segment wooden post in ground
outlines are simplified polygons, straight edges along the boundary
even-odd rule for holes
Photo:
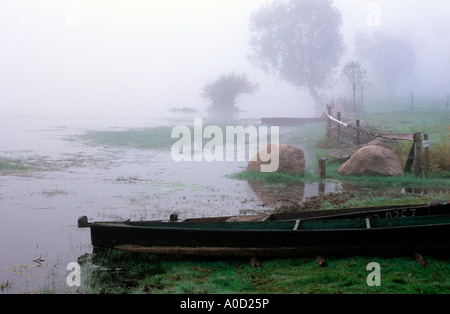
[[[449,95],[450,96],[448,93],[447,98],[447,112],[449,108],[449,97],[450,99]]]
[[[325,183],[322,179],[321,181],[320,179],[318,189],[318,194],[319,196],[323,196],[325,193]]]
[[[339,148],[340,140],[340,134],[341,136],[340,131],[341,127],[339,123],[337,124],[336,137],[336,142],[337,148]],[[341,112],[337,112],[337,117],[335,118],[339,121],[341,121]]]
[[[320,158],[319,161],[319,172],[320,178],[326,178],[326,159],[324,158]]]
[[[424,150],[424,175],[427,179],[428,176],[429,160],[429,147],[428,134],[424,134],[424,140],[423,144]]]
[[[414,109],[414,96],[412,92],[411,94],[411,111],[415,110]]]
[[[360,125],[360,120],[356,120],[356,126],[358,129],[356,131],[356,145],[360,145],[360,133],[359,129]]]
[[[422,154],[421,150],[422,146],[422,133],[417,131],[414,135],[414,154],[415,158],[414,162],[415,174],[416,177],[421,177],[422,175]]]

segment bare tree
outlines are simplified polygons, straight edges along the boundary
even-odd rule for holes
[[[362,90],[366,87],[368,83],[367,78],[367,70],[362,67],[362,65],[358,62],[353,61],[349,61],[344,67],[342,72],[342,76],[349,82],[352,88],[353,104],[353,112],[358,112],[357,99],[357,92]],[[361,104],[362,107],[362,101]]]

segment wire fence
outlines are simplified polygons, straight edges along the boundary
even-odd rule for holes
[[[379,132],[370,130],[360,127],[360,120],[356,120],[354,125],[352,124],[341,121],[341,112],[337,112],[337,117],[333,117],[331,111],[331,106],[327,104],[327,109],[325,113],[327,121],[327,135],[330,134],[331,123],[337,124],[336,137],[337,143],[339,148],[339,141],[343,141],[340,135],[340,128],[344,127],[352,129],[356,131],[356,145],[360,145],[360,134],[365,134],[370,136],[394,140],[408,141],[413,143],[404,171],[409,173],[414,165],[415,173],[416,177],[422,177],[422,147],[424,150],[424,165],[423,165],[425,177],[429,176],[428,175],[428,134],[423,134],[424,141],[422,143],[422,132],[408,133]],[[323,160],[319,160],[319,170],[322,177],[325,177],[325,164]]]

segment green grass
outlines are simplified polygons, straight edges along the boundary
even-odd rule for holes
[[[253,171],[245,171],[245,170],[241,172],[229,175],[230,179],[231,178],[242,180],[254,181],[266,183],[277,184],[286,184],[302,182],[309,181],[314,181],[317,177],[313,175],[306,172],[305,176],[293,175],[282,173],[272,172],[264,173]]]
[[[343,176],[338,173],[341,163],[327,163],[327,170],[326,174],[328,179],[335,179],[343,182],[356,183],[362,186],[376,188],[390,187],[394,188],[399,187],[409,188],[407,187],[418,188],[433,188],[431,187],[449,189],[450,187],[450,182],[445,173],[443,175],[435,174],[433,176],[426,178],[424,176],[420,177],[415,177],[414,173],[406,173],[402,176]]]
[[[341,164],[335,163],[327,164],[327,179],[333,179],[345,183],[357,184],[361,187],[368,188],[435,188],[450,189],[450,181],[446,176],[444,177],[435,176],[430,178],[420,177],[415,177],[414,174],[406,174],[402,176],[343,176],[338,174],[338,170]],[[316,172],[306,172],[304,176],[300,176],[281,173],[263,173],[243,170],[242,172],[229,175],[230,178],[252,181],[262,182],[268,184],[283,184],[287,185],[300,182],[316,182],[322,180]]]
[[[398,112],[396,113],[381,113],[363,116],[364,120],[371,126],[379,130],[385,130],[402,133],[403,132],[420,132],[429,134],[430,140],[439,139],[439,137],[446,134],[446,130],[445,126],[449,125],[449,119],[450,115],[442,112]]]
[[[401,192],[388,189],[363,189],[359,190],[355,189],[353,192],[337,193],[328,194],[320,198],[316,196],[309,199],[305,200],[305,207],[310,208],[310,210],[319,209],[357,208],[364,207],[390,206],[393,205],[407,205],[428,204],[433,201],[438,200],[446,200],[450,199],[450,190],[438,191],[428,191],[425,193],[419,193],[413,191],[409,192]]]
[[[441,101],[431,100],[416,100],[415,105],[413,110],[411,110],[410,101],[409,97],[404,99],[384,100],[376,100],[368,103],[363,114],[360,114],[358,118],[364,120],[371,126],[381,131],[404,132],[421,132],[429,134],[430,141],[438,141],[441,136],[447,135],[447,128],[449,127],[450,113],[446,108],[445,104],[446,100],[442,99]]]
[[[169,148],[178,140],[171,138],[172,127],[157,127],[153,128],[149,128],[106,131],[89,131],[82,135],[81,139],[93,145],[97,145],[111,147],[122,147],[140,149],[162,149]]]
[[[180,137],[173,138],[171,137],[174,126],[164,126],[160,127],[140,128],[132,128],[123,130],[89,131],[80,136],[82,140],[92,145],[97,145],[111,147],[120,147],[140,149],[163,149],[167,150],[181,138],[181,135],[175,134]],[[223,145],[225,145],[226,135],[226,125],[218,125],[222,132],[224,139]],[[194,129],[192,125],[187,125],[191,136],[191,142],[194,142]],[[211,140],[207,138],[203,138],[203,145],[204,145]],[[202,131],[204,131],[209,125],[204,122]],[[241,125],[245,128],[249,125]]]
[[[330,209],[337,208],[347,208],[370,207],[382,206],[401,205],[407,205],[428,204],[432,201],[441,199],[444,200],[450,198],[450,192],[445,192],[440,193],[420,194],[416,194],[410,193],[392,197],[391,193],[386,193],[382,197],[381,195],[361,194],[358,196],[354,196],[346,201],[344,201],[337,206],[330,206],[329,210]]]
[[[97,271],[90,274],[91,287],[83,287],[91,293],[128,293],[177,294],[334,294],[346,293],[351,294],[433,294],[450,292],[450,262],[449,258],[427,257],[428,267],[421,266],[412,256],[390,258],[382,257],[363,257],[359,256],[344,258],[326,257],[328,267],[320,268],[314,258],[280,259],[260,260],[261,267],[254,269],[248,259],[230,259],[220,260],[138,255],[109,251],[113,256],[121,256],[120,271]],[[371,288],[367,283],[367,278],[371,272],[367,270],[367,265],[372,262],[380,264],[381,286]],[[103,260],[103,266],[118,269],[112,260]],[[133,283],[126,286],[127,281]],[[122,261],[127,261],[128,265]]]

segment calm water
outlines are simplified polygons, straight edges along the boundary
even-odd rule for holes
[[[85,214],[90,220],[165,219],[175,211],[180,218],[229,215],[265,210],[277,205],[279,200],[288,198],[300,201],[305,197],[317,194],[318,184],[312,184],[293,186],[289,189],[272,190],[263,185],[231,179],[226,176],[241,171],[247,162],[187,162],[177,163],[172,161],[169,150],[134,149],[88,145],[78,136],[92,130],[115,130],[167,125],[171,126],[192,124],[192,117],[165,115],[151,120],[141,117],[38,117],[22,116],[0,117],[0,160],[16,161],[34,171],[0,171],[0,293],[34,292],[44,287],[70,293],[71,288],[66,286],[67,265],[86,253],[92,253],[89,229],[77,229],[77,219]],[[339,189],[338,183],[327,186],[327,192]]]

